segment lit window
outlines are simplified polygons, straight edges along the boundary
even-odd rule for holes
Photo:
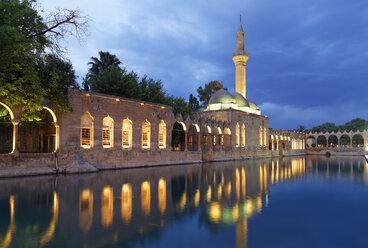
[[[150,124],[147,120],[142,123],[142,148],[145,149],[150,149]]]
[[[82,147],[86,147],[86,148],[91,146],[91,129],[89,128],[82,128],[82,135],[81,133],[82,137]]]
[[[263,142],[263,146],[266,147],[267,135],[267,129],[265,128],[263,128],[264,133]]]
[[[188,145],[191,146],[193,145],[193,137],[194,136],[190,135],[188,137]]]
[[[159,149],[165,149],[166,147],[166,125],[164,121],[162,120],[159,125]]]
[[[236,134],[235,132],[236,138],[236,147],[239,147],[240,139],[239,135],[240,131],[239,123],[237,123],[236,126]]]
[[[263,141],[262,136],[263,138],[263,131],[261,126],[260,129],[259,137],[260,141],[260,147],[264,146],[263,145]]]
[[[216,137],[214,134],[212,137],[212,142],[215,147],[216,145]]]
[[[82,148],[88,149],[93,147],[93,119],[91,115],[87,112],[83,114],[81,118],[81,134],[80,139],[81,143],[80,144]]]
[[[112,118],[108,116],[103,119],[102,138],[102,146],[105,148],[112,148],[113,146],[113,127],[114,123]]]
[[[204,146],[207,146],[208,144],[207,135],[203,135],[203,142]]]
[[[245,147],[245,126],[243,122],[242,127],[242,147]]]
[[[123,120],[122,131],[122,145],[124,149],[128,149],[132,147],[132,121],[127,118]]]

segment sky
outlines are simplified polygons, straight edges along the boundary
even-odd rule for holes
[[[82,43],[70,38],[63,44],[68,50],[67,56],[72,63],[80,82],[87,72],[90,56],[98,57],[98,51],[107,51],[116,55],[128,70],[133,70],[141,76],[146,75],[162,81],[168,93],[188,99],[190,93],[197,95],[196,88],[214,80],[220,80],[229,91],[234,92],[235,80],[235,69],[232,59],[232,54],[236,49],[236,32],[238,28],[240,13],[245,33],[245,49],[250,53],[246,68],[246,77],[247,97],[258,104],[262,113],[270,118],[269,127],[279,129],[297,129],[301,124],[309,128],[327,122],[333,122],[339,125],[357,117],[368,119],[368,25],[368,0],[211,0],[188,0],[184,1],[164,0],[38,0],[40,8],[44,10],[44,15],[58,8],[78,9],[90,18],[88,30],[89,34]]]

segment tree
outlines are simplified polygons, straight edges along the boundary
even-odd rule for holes
[[[55,110],[59,112],[69,112],[71,108],[68,98],[68,88],[79,89],[79,86],[76,81],[75,71],[74,70],[71,63],[69,61],[65,61],[61,58],[54,54],[49,54],[37,60],[36,65],[36,70],[38,74],[40,81],[41,86],[44,90],[44,97],[54,102],[56,106]]]
[[[363,131],[363,130],[368,128],[368,122],[366,120],[359,118],[355,118],[341,126],[341,129],[348,131],[354,131],[354,132],[359,130]]]
[[[207,106],[210,99],[213,94],[217,91],[221,89],[222,89],[223,86],[222,82],[216,81],[212,81],[209,83],[204,85],[204,87],[203,89],[201,85],[197,90],[198,96],[202,106]]]
[[[140,99],[140,93],[138,85],[138,75],[132,71],[127,73],[125,69],[123,70],[114,65],[109,68],[102,71],[97,75],[90,78],[89,83],[92,91],[101,93],[130,98],[136,99]]]
[[[140,92],[140,99],[146,101],[164,104],[167,103],[167,99],[166,92],[163,88],[163,83],[159,80],[155,81],[154,79],[150,78],[148,78],[145,74],[141,80],[139,84]]]
[[[47,46],[52,50],[56,47],[61,47],[59,42],[67,35],[72,33],[79,34],[83,33],[87,21],[80,16],[80,12],[73,12],[73,15],[67,15],[68,11],[58,10],[56,13],[52,13],[46,21],[40,16],[34,6],[35,0],[1,0],[0,6],[0,100],[11,107],[15,105],[21,105],[23,109],[23,113],[22,118],[28,120],[39,119],[38,113],[42,106],[42,101],[47,95],[40,82],[41,80],[36,69],[36,63],[41,57]]]
[[[199,103],[199,102],[196,97],[195,97],[191,94],[190,93],[189,100],[189,104],[191,108],[192,111],[194,112],[198,110],[200,108]]]
[[[302,125],[301,125],[295,130],[301,132],[305,132],[306,131],[306,127]]]

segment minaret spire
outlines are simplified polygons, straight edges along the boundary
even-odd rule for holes
[[[236,78],[235,86],[236,92],[240,94],[244,97],[246,98],[246,75],[245,77],[246,71],[246,63],[248,59],[248,52],[244,50],[244,32],[242,27],[241,16],[240,14],[240,22],[238,30],[236,34],[236,50],[233,54],[233,59],[235,66],[235,73],[236,75],[235,80]]]

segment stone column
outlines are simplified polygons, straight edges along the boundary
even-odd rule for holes
[[[188,131],[184,131],[185,133],[185,147],[184,151],[188,151],[188,141],[187,134],[188,136]]]
[[[17,155],[19,154],[18,145],[18,138],[19,134],[18,131],[19,133],[18,126],[19,122],[15,121],[12,121],[13,127],[13,137],[12,150],[11,154]]]

